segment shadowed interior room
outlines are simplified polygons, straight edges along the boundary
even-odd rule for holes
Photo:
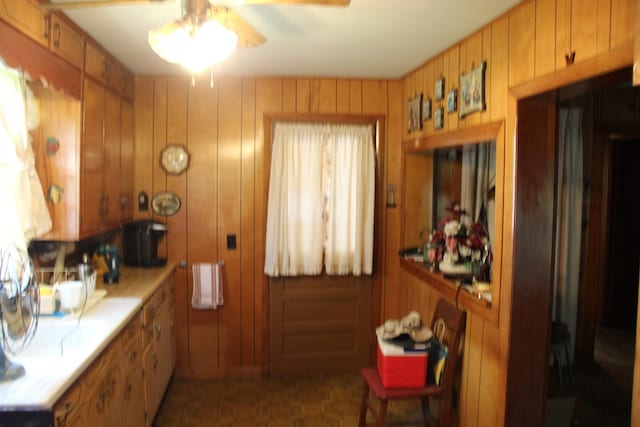
[[[633,0],[512,0],[447,2],[371,0],[0,0],[0,181],[5,205],[0,225],[0,426],[278,426],[431,425],[469,427],[502,426],[627,426],[640,424],[640,396],[637,329],[640,268],[639,192],[640,172],[640,3]]]

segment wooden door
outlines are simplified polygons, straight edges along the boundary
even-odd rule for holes
[[[324,276],[320,277],[292,277],[271,279],[270,290],[270,366],[269,370],[272,375],[287,374],[299,374],[316,373],[356,372],[360,368],[368,364],[372,333],[371,326],[371,302],[372,278],[367,276]]]
[[[103,119],[105,110],[104,97],[104,90],[102,85],[90,79],[85,79],[84,86],[83,115],[83,133],[81,157],[81,235],[94,234],[101,231],[105,202],[105,195],[103,191],[103,170],[105,165],[103,139]]]
[[[121,172],[120,164],[121,152],[121,130],[120,107],[120,97],[109,90],[105,90],[104,140],[105,159],[104,176],[105,210],[104,225],[108,230],[118,226],[120,221]]]

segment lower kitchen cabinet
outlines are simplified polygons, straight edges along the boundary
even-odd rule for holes
[[[172,332],[174,309],[172,284],[170,280],[162,284],[141,310],[129,323],[54,406],[53,417],[55,427],[82,426],[100,427],[105,426],[122,426],[139,427],[152,424],[175,366],[175,338]]]
[[[167,281],[154,294],[144,308],[144,352],[143,363],[145,379],[145,397],[147,412],[147,426],[151,425],[159,407],[175,366],[175,334],[173,325],[174,307],[172,281]]]

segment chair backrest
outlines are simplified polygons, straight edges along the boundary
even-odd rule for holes
[[[437,328],[436,323],[441,323],[440,319],[444,322],[445,328],[444,335],[441,340],[441,343],[448,347],[448,356],[445,364],[443,376],[440,385],[444,390],[441,402],[441,416],[447,417],[451,417],[453,391],[456,374],[461,348],[461,343],[466,324],[466,312],[460,310],[453,304],[442,298],[437,303],[433,316],[431,327],[437,337]]]

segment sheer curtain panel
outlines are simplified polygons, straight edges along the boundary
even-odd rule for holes
[[[327,274],[372,274],[375,178],[375,153],[373,141],[373,129],[371,125],[343,125],[292,123],[276,123],[274,127],[268,203],[265,260],[265,273],[272,277],[322,274],[323,264]]]

